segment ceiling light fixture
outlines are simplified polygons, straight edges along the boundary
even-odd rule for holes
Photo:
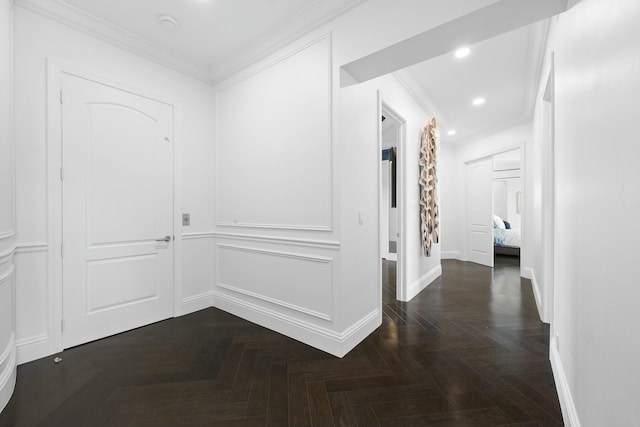
[[[472,104],[475,106],[479,106],[485,104],[486,100],[484,98],[480,97],[473,99]]]
[[[463,58],[467,57],[470,53],[471,52],[470,48],[466,47],[462,47],[462,48],[457,49],[454,54],[455,57],[458,58]]]
[[[456,134],[456,130],[452,129],[453,130],[450,130],[446,133],[451,136],[452,136]]]
[[[158,21],[163,28],[170,30],[174,30],[178,28],[179,24],[177,20],[171,16],[169,15],[163,14],[158,16]]]

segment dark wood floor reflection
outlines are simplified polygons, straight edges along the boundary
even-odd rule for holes
[[[395,263],[385,262],[384,270],[387,283],[383,291],[383,325],[342,360],[216,309],[209,309],[176,319],[172,319],[65,351],[62,363],[55,365],[52,357],[19,366],[17,388],[7,408],[0,415],[0,426],[284,426],[288,425],[341,426],[562,426],[561,415],[548,358],[548,326],[539,322],[530,283],[520,279],[518,265],[506,258],[493,269],[452,260],[443,261],[443,276],[409,303],[395,302]]]

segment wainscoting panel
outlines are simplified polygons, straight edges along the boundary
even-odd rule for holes
[[[307,320],[315,320],[332,321],[333,256],[315,255],[310,251],[293,251],[277,249],[269,249],[255,245],[216,243],[216,280],[217,292],[226,294],[238,299],[247,301],[295,316],[301,316]]]
[[[216,128],[216,167],[217,225],[225,227],[327,231],[332,230],[332,106],[331,37],[326,35],[289,52],[259,69],[235,76],[232,80],[220,84],[217,89]]]
[[[17,247],[15,258],[16,270],[16,307],[17,327],[16,331],[17,363],[22,364],[49,355],[50,351],[48,340],[49,325],[48,288],[48,247],[46,243],[35,243],[33,244],[22,244]]]
[[[15,296],[14,292],[15,288],[15,267],[13,261],[14,250],[12,247],[10,250],[0,253],[0,410],[3,409],[11,396],[14,388],[16,377],[15,323]]]

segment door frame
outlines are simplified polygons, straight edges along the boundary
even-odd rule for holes
[[[384,113],[398,123],[398,134],[396,162],[396,201],[398,221],[398,242],[396,250],[396,299],[403,301],[406,294],[406,270],[405,253],[406,235],[404,215],[405,210],[404,206],[406,183],[404,155],[406,143],[406,130],[407,120],[393,107],[393,103],[382,91],[378,89],[377,110],[377,155],[378,215],[377,227],[378,239],[379,306],[382,310],[382,257],[381,248],[383,236],[380,229],[382,215],[382,205],[381,200],[383,196],[382,191],[382,130],[381,117]]]
[[[47,202],[48,280],[48,334],[49,354],[64,351],[62,342],[63,296],[62,251],[62,182],[61,178],[62,156],[62,74],[68,74],[92,81],[166,104],[173,108],[173,230],[174,241],[173,262],[173,317],[181,316],[182,312],[182,237],[181,230],[182,194],[181,147],[180,104],[164,94],[160,94],[111,79],[103,76],[93,70],[49,58],[47,58],[46,65],[47,72],[46,91]]]

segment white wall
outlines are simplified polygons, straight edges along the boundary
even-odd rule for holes
[[[14,387],[16,378],[15,321],[15,270],[14,263],[15,241],[14,237],[15,233],[14,174],[13,108],[13,1],[3,0],[0,3],[0,187],[0,411],[4,408],[10,397]]]
[[[507,180],[506,179],[507,187],[507,213],[506,217],[511,224],[512,228],[521,230],[521,213],[518,212],[517,208],[517,204],[518,194],[522,192],[521,178],[512,178]]]
[[[521,190],[521,178],[511,178],[507,179],[501,178],[494,178],[493,189],[493,203],[494,214],[509,222],[511,228],[521,230],[521,214],[517,212],[517,200],[518,194]]]
[[[463,233],[461,227],[464,227],[464,220],[465,216],[460,210],[462,207],[462,199],[464,175],[458,164],[455,147],[443,145],[439,151],[438,164],[438,177],[440,188],[440,194],[441,232],[440,236],[442,255],[442,259],[462,259],[462,246]]]
[[[636,225],[640,216],[639,169],[640,146],[637,142],[637,116],[640,109],[640,52],[637,41],[640,37],[640,3],[634,0],[582,0],[553,23],[548,45],[547,68],[551,51],[555,54],[556,235],[555,244],[555,286],[552,330],[555,334],[551,348],[551,357],[567,426],[628,426],[640,424],[640,409],[638,405],[640,374],[637,363],[640,358],[640,323],[638,315],[640,288],[637,284],[637,243],[640,239],[640,230]],[[542,80],[536,116],[536,128],[541,128]],[[546,173],[544,165],[537,165],[536,173]]]
[[[507,182],[506,180],[496,179],[494,177],[493,186],[493,214],[498,216],[503,219],[508,220],[508,207]]]
[[[195,233],[182,243],[183,269],[185,274],[177,279],[183,303],[178,309],[183,313],[211,305],[212,273],[210,260],[214,256],[210,243],[199,241],[200,233],[212,232],[214,211],[213,199],[202,194],[213,194],[213,173],[212,169],[215,107],[211,87],[20,7],[15,7],[15,91],[17,187],[17,231],[18,251],[16,257],[17,299],[17,341],[19,362],[24,362],[50,354],[55,351],[50,342],[49,308],[48,253],[50,249],[47,240],[47,179],[46,102],[47,60],[53,60],[63,68],[67,65],[78,67],[107,80],[177,103],[176,138],[183,165],[177,176],[181,181],[181,195],[176,194],[185,212],[191,213],[191,226],[181,231]]]

